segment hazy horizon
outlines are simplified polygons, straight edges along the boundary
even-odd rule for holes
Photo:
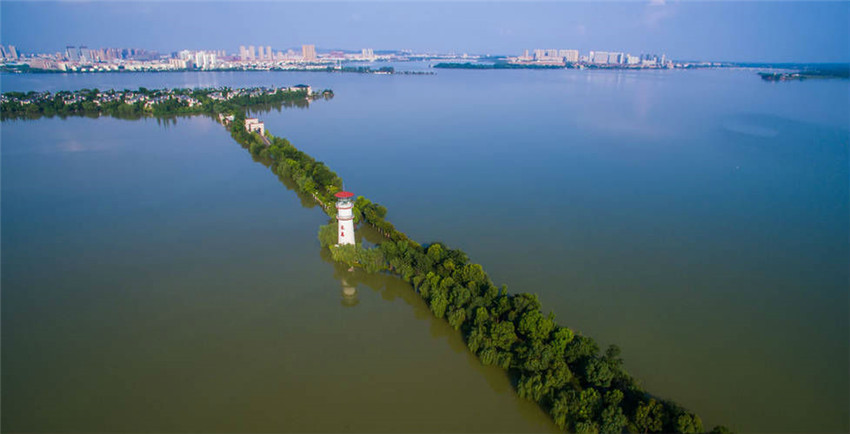
[[[702,2],[661,0],[622,2],[398,2],[200,2],[28,2],[4,0],[0,5],[0,39],[24,52],[61,52],[66,45],[85,45],[91,48],[114,47],[144,48],[166,53],[183,49],[238,50],[239,45],[268,45],[277,51],[312,43],[320,49],[340,49],[411,50],[425,52],[513,55],[532,48],[570,48],[585,53],[592,50],[666,54],[671,59],[746,62],[850,62],[850,2]]]

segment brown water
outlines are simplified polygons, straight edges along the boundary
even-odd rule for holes
[[[402,281],[386,276],[365,276],[338,270],[321,256],[315,233],[324,218],[317,208],[304,208],[296,195],[232,141],[224,129],[207,118],[189,118],[167,127],[151,121],[74,119],[3,123],[3,432],[126,432],[431,431],[511,432],[554,431],[549,419],[535,406],[516,397],[503,371],[480,366],[448,324],[436,320]],[[356,289],[355,304],[342,294],[345,286]]]
[[[441,71],[435,76],[385,76],[267,73],[40,75],[3,77],[3,89],[219,85],[233,86],[305,83],[334,89],[336,96],[309,109],[262,112],[267,127],[338,171],[352,191],[387,205],[391,221],[418,241],[440,240],[464,250],[510,290],[537,293],[562,324],[622,348],[627,367],[651,392],[676,400],[700,414],[708,426],[722,423],[744,432],[847,432],[850,428],[848,288],[850,284],[850,157],[850,81],[763,82],[751,71]],[[192,117],[175,122],[61,119],[2,123],[2,428],[6,431],[549,431],[553,425],[538,409],[517,399],[501,372],[481,368],[442,322],[436,322],[400,282],[386,277],[345,276],[357,293],[357,305],[343,296],[342,271],[322,259],[315,232],[326,218],[249,157],[211,120]]]

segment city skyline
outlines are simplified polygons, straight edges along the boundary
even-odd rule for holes
[[[20,52],[58,52],[70,45],[138,47],[167,53],[184,49],[236,52],[248,40],[276,50],[299,49],[305,44],[315,45],[317,52],[338,49],[357,51],[367,47],[377,50],[410,50],[426,52],[515,55],[533,47],[567,47],[584,52],[606,50],[636,53],[652,52],[667,53],[669,58],[684,60],[775,62],[850,62],[850,5],[846,2],[804,3],[726,2],[709,4],[684,1],[666,2],[657,0],[649,2],[609,3],[480,3],[406,2],[402,4],[376,3],[332,3],[262,2],[253,4],[212,2],[166,3],[2,2],[2,43],[15,45]],[[249,20],[231,20],[241,10],[262,10]]]
[[[0,46],[0,66],[16,70],[85,72],[195,70],[263,70],[324,69],[343,70],[343,62],[376,61],[445,60],[470,65],[469,61],[486,61],[477,65],[486,66],[495,59],[489,57],[449,54],[403,53],[376,54],[371,47],[348,53],[340,51],[320,52],[312,43],[301,46],[300,54],[292,49],[274,51],[271,46],[240,45],[237,53],[229,53],[225,50],[194,50],[184,49],[165,54],[143,49],[117,47],[97,48],[69,45],[62,52],[48,53],[19,53],[14,45]],[[517,67],[624,68],[678,68],[724,66],[714,62],[676,62],[667,58],[665,54],[630,53],[599,51],[589,51],[586,55],[575,49],[537,49],[527,50],[519,56],[506,56],[497,62]],[[356,67],[348,71],[379,73],[393,73],[393,67],[383,67],[373,71],[369,68]],[[439,63],[434,67],[450,67],[451,63]]]

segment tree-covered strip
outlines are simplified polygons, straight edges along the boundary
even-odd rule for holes
[[[306,106],[310,100],[319,96],[329,98],[333,96],[332,90],[324,90],[321,94],[311,93],[311,89],[303,84],[298,86],[276,88],[270,87],[236,88],[162,89],[112,90],[84,89],[76,91],[44,92],[7,92],[0,95],[0,115],[3,119],[48,117],[57,116],[97,116],[104,115],[125,118],[136,118],[144,116],[163,116],[244,112],[247,108],[264,105]]]
[[[244,124],[245,117],[244,113],[236,112],[230,126],[231,136],[249,150],[251,154],[267,163],[276,174],[290,178],[295,182],[300,191],[313,196],[329,216],[335,216],[334,198],[333,194],[342,190],[342,180],[322,162],[316,160],[311,156],[296,148],[286,139],[273,136],[267,132],[267,138],[271,144],[266,145],[259,134],[246,131]]]
[[[702,421],[698,416],[672,401],[651,395],[625,370],[619,348],[613,344],[602,352],[594,340],[557,323],[553,314],[544,314],[536,295],[525,293],[510,294],[505,286],[495,286],[481,265],[470,262],[467,253],[438,242],[419,244],[397,229],[386,218],[388,209],[359,195],[354,206],[355,222],[370,224],[387,239],[372,249],[359,245],[336,246],[336,224],[333,220],[318,229],[321,246],[329,248],[334,260],[352,267],[361,267],[368,272],[387,272],[400,277],[410,284],[428,305],[435,316],[444,319],[462,335],[469,349],[486,365],[496,365],[506,370],[521,397],[535,402],[548,412],[560,428],[581,433],[662,432],[692,433],[703,432]],[[272,145],[266,147],[258,134],[245,132],[242,121],[244,115],[238,115],[230,127],[233,137],[280,176],[291,177],[303,193],[312,194],[330,217],[334,217],[333,194],[341,190],[342,180],[325,165],[299,150],[286,140],[266,133]],[[729,432],[725,427],[717,426],[711,432]]]

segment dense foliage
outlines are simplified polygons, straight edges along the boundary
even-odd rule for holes
[[[550,414],[558,426],[566,430],[585,433],[660,432],[692,433],[703,432],[702,422],[698,416],[671,401],[652,396],[624,369],[619,347],[613,345],[602,351],[594,340],[557,324],[553,314],[543,314],[537,295],[524,293],[512,294],[493,283],[481,265],[470,262],[467,254],[438,242],[422,245],[410,239],[386,220],[387,209],[361,196],[354,203],[355,221],[372,226],[387,239],[372,249],[357,245],[336,246],[336,222],[332,221],[318,230],[321,246],[330,248],[334,260],[352,267],[361,267],[370,272],[389,272],[406,280],[428,305],[435,316],[444,319],[463,335],[468,347],[486,365],[496,365],[506,370],[511,377],[520,396],[537,403]],[[232,128],[235,138],[257,156],[269,159],[275,173],[293,178],[301,191],[313,195],[332,217],[335,210],[332,206],[333,194],[341,189],[342,180],[324,165],[293,147],[288,141],[271,136],[271,145],[266,149],[257,135],[244,132],[237,119]],[[716,427],[715,432],[728,432],[724,427]]]
[[[238,142],[249,149],[252,155],[268,161],[273,172],[281,176],[285,176],[294,180],[300,191],[312,195],[330,215],[334,215],[336,209],[332,206],[334,199],[333,195],[342,189],[342,180],[322,162],[317,161],[312,157],[296,148],[285,138],[279,138],[267,133],[268,146],[257,133],[249,133],[244,126],[244,113],[234,113],[234,120],[230,125],[231,136]]]
[[[446,319],[451,326],[461,332],[469,348],[486,365],[496,365],[508,371],[520,396],[535,402],[548,411],[558,426],[569,431],[619,433],[625,429],[632,432],[703,432],[702,422],[699,417],[672,402],[652,397],[624,370],[619,348],[613,345],[602,352],[593,340],[557,324],[553,315],[543,313],[536,295],[524,293],[510,294],[505,287],[496,287],[479,264],[471,263],[464,252],[436,243],[423,246],[410,240],[385,221],[385,208],[359,197],[354,208],[362,220],[380,229],[388,239],[377,247],[383,256],[384,268],[408,281],[426,302],[436,317]]]
[[[306,105],[309,96],[306,87],[289,89],[267,89],[263,88],[235,89],[226,88],[216,89],[209,88],[197,89],[164,89],[150,90],[142,87],[137,90],[112,90],[84,89],[76,91],[44,92],[5,92],[0,103],[0,113],[4,119],[11,118],[29,118],[76,115],[93,116],[106,115],[124,118],[137,118],[143,116],[161,116],[228,113],[242,111],[249,106],[260,105]]]

